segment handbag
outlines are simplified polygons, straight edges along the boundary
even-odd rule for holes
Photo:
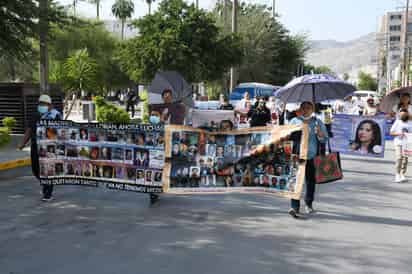
[[[315,173],[315,179],[317,184],[324,184],[334,182],[342,179],[343,175],[341,165],[340,152],[332,152],[329,140],[328,141],[328,150],[329,150],[327,154],[320,155],[319,150],[320,147],[318,142],[318,154],[314,159]]]

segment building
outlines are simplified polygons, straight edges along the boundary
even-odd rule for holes
[[[378,45],[379,50],[378,55],[378,71],[379,91],[381,92],[385,90],[388,91],[394,87],[402,84],[402,76],[404,56],[405,54],[407,60],[410,60],[412,49],[412,38],[410,34],[412,34],[412,12],[409,13],[407,23],[406,23],[404,11],[397,11],[393,12],[389,12],[382,17],[377,35]],[[406,48],[405,45],[405,37],[409,36],[406,42]]]

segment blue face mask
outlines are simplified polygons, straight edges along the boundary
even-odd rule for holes
[[[38,106],[38,112],[42,114],[43,114],[47,113],[49,109],[48,106]]]
[[[150,123],[155,124],[161,123],[160,122],[160,118],[157,116],[150,116]]]

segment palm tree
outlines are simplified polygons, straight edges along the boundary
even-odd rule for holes
[[[88,0],[89,2],[90,3],[96,5],[96,17],[99,21],[100,11],[100,2],[104,0]]]
[[[151,12],[151,7],[153,2],[155,2],[155,0],[146,0],[146,2],[148,5],[148,13],[150,16]]]
[[[121,20],[122,30],[121,35],[122,41],[124,38],[124,26],[126,19],[132,18],[131,17],[134,11],[134,3],[130,0],[116,0],[116,1],[112,7],[112,14],[117,18]]]

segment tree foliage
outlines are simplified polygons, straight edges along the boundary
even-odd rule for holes
[[[82,88],[89,88],[91,92],[104,94],[113,89],[125,86],[130,82],[129,78],[121,71],[114,57],[118,42],[115,37],[110,34],[104,27],[102,23],[91,21],[83,21],[64,29],[60,28],[52,28],[52,34],[54,37],[50,44],[51,74],[51,82],[62,83],[66,90],[69,88],[70,81],[65,76],[64,64],[69,57],[77,50],[86,49],[88,50],[89,57],[93,59],[96,64],[95,69],[96,71],[94,75],[93,86],[88,85]]]
[[[90,57],[87,49],[83,49],[75,52],[68,58],[63,67],[64,69],[65,76],[68,81],[67,82],[72,89],[80,91],[90,89],[95,85],[96,65],[97,67],[96,61]]]
[[[124,38],[124,29],[125,21],[131,17],[134,11],[134,3],[130,0],[116,0],[112,7],[112,14],[117,18],[121,20],[121,24],[122,32],[121,37],[123,41]]]
[[[115,106],[115,105],[106,102],[103,98],[104,97],[96,96],[94,100],[96,107],[96,117],[98,122],[105,123],[129,123],[130,119],[129,115],[125,110]]]
[[[154,13],[135,21],[133,25],[139,29],[140,36],[129,40],[121,46],[118,57],[122,68],[134,81],[150,81],[158,70],[177,70],[190,82],[219,79],[224,72],[228,70],[231,65],[238,64],[241,60],[242,55],[240,39],[234,35],[221,35],[213,17],[205,11],[196,9],[194,5],[190,5],[182,0],[165,0],[159,3],[159,9]]]
[[[335,74],[332,70],[332,69],[326,66],[321,66],[317,67],[310,64],[306,64],[304,65],[303,74],[328,74],[335,75]]]
[[[376,91],[378,87],[377,80],[369,74],[366,73],[362,71],[360,71],[358,77],[358,84],[357,86],[358,90],[365,90]]]
[[[40,0],[4,0],[0,2],[0,55],[2,56],[6,55],[15,58],[20,61],[24,61],[33,50],[31,39],[37,39],[39,34],[39,17],[45,18],[48,22],[60,25],[66,24],[68,20],[68,17],[63,7],[56,4],[54,0],[48,0],[49,6],[47,14],[40,14],[39,5]]]
[[[243,61],[238,69],[240,82],[261,82],[281,85],[287,82],[295,76],[299,64],[303,63],[304,55],[307,49],[305,36],[294,36],[290,35],[287,29],[279,22],[277,18],[273,18],[271,8],[265,5],[259,4],[249,4],[243,3],[239,5],[238,18],[238,31],[242,37],[244,53]],[[224,30],[224,4],[218,3],[214,10],[214,15],[221,29]],[[227,11],[230,15],[232,7]]]

